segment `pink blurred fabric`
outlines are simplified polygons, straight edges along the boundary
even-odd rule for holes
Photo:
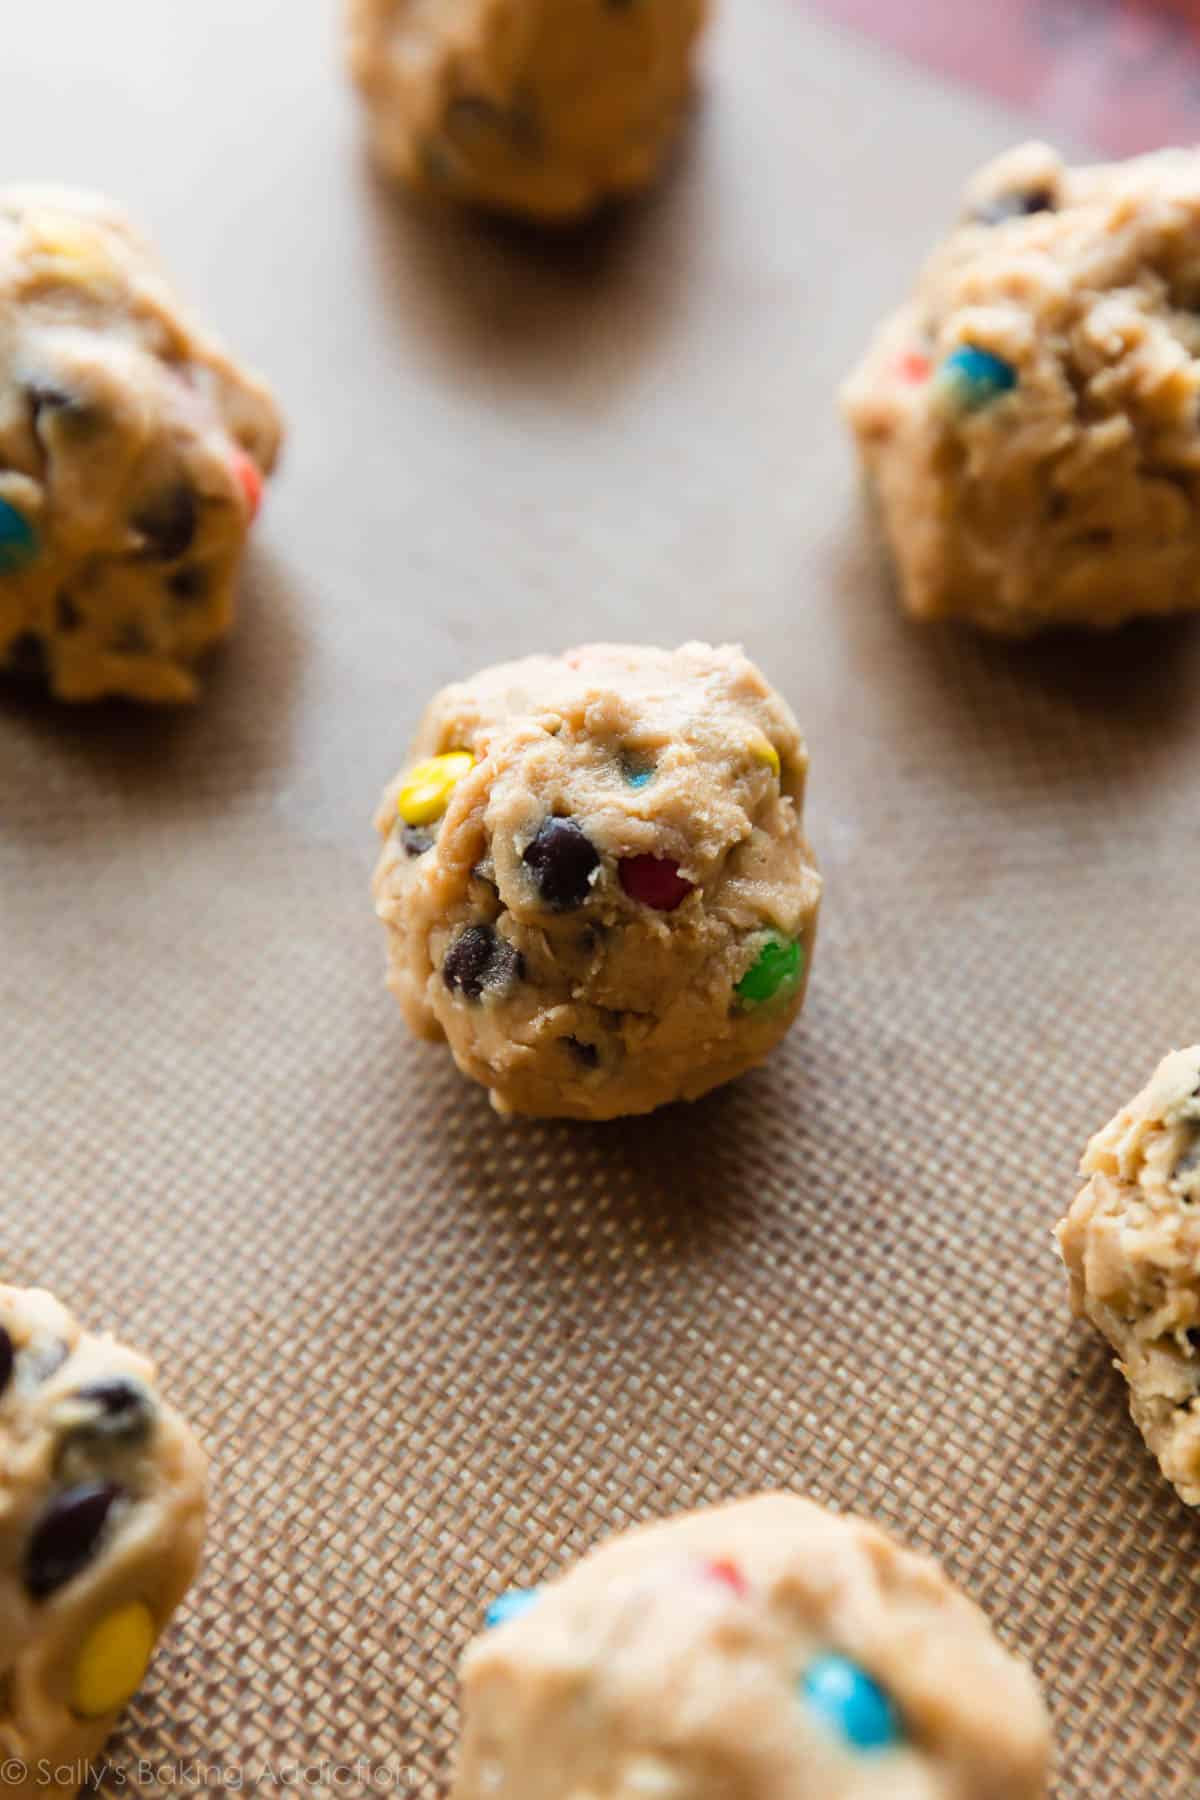
[[[1122,155],[1200,139],[1200,0],[804,0],[809,6],[962,82],[1023,107],[1043,121],[1048,134],[1065,133],[1094,144],[1099,151]]]

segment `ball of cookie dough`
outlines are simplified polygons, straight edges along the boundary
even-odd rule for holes
[[[60,699],[79,701],[117,694],[144,701],[181,701],[194,696],[196,659],[232,628],[234,571],[279,444],[280,424],[268,390],[183,312],[147,246],[115,207],[96,197],[48,189],[0,189],[0,669],[45,680]]]
[[[1189,1505],[1200,1505],[1200,1045],[1168,1054],[1142,1092],[1091,1140],[1081,1166],[1088,1179],[1056,1233],[1069,1276],[1072,1307],[1077,1316],[1086,1317],[1111,1344],[1128,1384],[1131,1414],[1163,1473]]]
[[[81,1779],[60,1787],[39,1778],[39,1767],[78,1768],[99,1753],[121,1709],[142,1681],[154,1644],[196,1573],[204,1530],[206,1460],[187,1424],[158,1396],[152,1364],[110,1338],[84,1331],[58,1302],[43,1291],[0,1287],[0,1764],[24,1763],[29,1782],[6,1784],[17,1800],[76,1791]]]
[[[383,166],[415,188],[546,221],[571,219],[609,199],[643,188],[652,180],[676,131],[690,90],[692,57],[708,0],[424,0],[349,0],[351,70],[366,100],[375,150]]]
[[[375,875],[377,911],[389,929],[390,984],[414,1032],[448,1041],[461,1070],[488,1086],[498,1111],[599,1119],[646,1111],[677,1098],[694,1098],[760,1062],[784,1034],[802,1005],[821,888],[802,823],[807,754],[788,706],[737,648],[689,644],[677,651],[606,644],[500,666],[442,691],[426,710],[409,763],[387,790],[376,822],[385,844]]]
[[[1056,625],[1110,627],[1136,616],[1172,614],[1200,606],[1200,262],[1200,151],[1168,151],[1109,166],[1069,168],[1044,145],[1030,144],[992,163],[969,187],[965,219],[930,260],[911,300],[885,323],[845,391],[846,410],[877,492],[907,609],[922,620],[955,616],[1012,637]]]
[[[775,1494],[641,1528],[608,1543],[547,1588],[507,1602],[492,1614],[493,1629],[468,1649],[463,1667],[465,1725],[453,1800],[580,1800],[583,1795],[635,1800],[866,1800],[871,1796],[932,1800],[1038,1800],[1048,1792],[1049,1732],[1037,1685],[1028,1670],[1000,1647],[983,1615],[928,1560],[904,1550],[868,1522],[832,1514],[798,1496]]]

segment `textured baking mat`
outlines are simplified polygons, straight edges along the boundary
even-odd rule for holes
[[[492,1593],[544,1574],[631,1520],[780,1483],[870,1514],[945,1560],[1049,1684],[1066,1797],[1195,1795],[1200,1617],[1197,1527],[1142,1455],[1102,1349],[1070,1325],[1050,1236],[1084,1139],[1196,1025],[1200,635],[1190,625],[1016,650],[908,628],[897,615],[832,406],[833,386],[954,206],[960,177],[1025,127],[775,0],[735,0],[711,46],[709,87],[675,176],[652,204],[557,249],[396,204],[370,178],[336,62],[332,11],[269,0],[164,8],[155,0],[41,0],[7,36],[0,87],[6,169],[107,186],[151,226],[190,294],[279,385],[294,435],[247,574],[243,633],[193,714],[59,713],[8,692],[0,702],[0,1267],[149,1347],[212,1450],[217,1501],[207,1568],[112,1749],[111,1794],[186,1787],[442,1793],[455,1738],[455,1661]],[[623,1127],[503,1126],[437,1051],[409,1043],[382,986],[383,947],[367,901],[371,811],[431,687],[483,661],[595,635],[742,638],[791,697],[812,742],[811,828],[828,884],[808,1011],[770,1066],[706,1103]]]

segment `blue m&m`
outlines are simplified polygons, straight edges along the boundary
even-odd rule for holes
[[[485,1624],[488,1629],[494,1629],[523,1615],[533,1607],[540,1597],[540,1589],[513,1590],[500,1596],[488,1606],[485,1616]]]
[[[891,1699],[866,1671],[849,1659],[835,1652],[819,1657],[805,1672],[802,1683],[803,1695],[810,1710],[851,1748],[864,1752],[882,1751],[899,1743],[903,1736],[899,1715]]]
[[[1016,387],[1018,378],[1014,366],[991,352],[972,345],[963,345],[946,356],[938,370],[936,380],[940,398],[955,410],[970,412],[980,409]]]
[[[25,566],[35,558],[37,553],[37,534],[27,518],[5,499],[0,498],[0,575],[13,572]]]

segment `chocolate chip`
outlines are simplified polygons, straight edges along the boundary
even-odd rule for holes
[[[48,661],[45,645],[35,633],[23,633],[10,642],[2,658],[2,665],[6,671],[22,679],[43,680],[48,676]]]
[[[525,850],[523,860],[533,877],[541,899],[554,909],[568,909],[579,905],[589,897],[591,890],[591,875],[599,865],[600,857],[588,837],[573,819],[552,816],[545,819],[534,839]]]
[[[1194,1350],[1200,1351],[1200,1328],[1196,1327],[1192,1327],[1187,1329],[1185,1333],[1186,1338],[1190,1347]]]
[[[67,592],[60,592],[56,599],[56,621],[58,629],[65,634],[77,630],[82,622],[82,616],[76,603]]]
[[[95,1554],[115,1502],[121,1497],[121,1490],[113,1483],[86,1482],[57,1494],[47,1505],[36,1524],[26,1552],[24,1575],[25,1585],[34,1599],[44,1599],[80,1572]]]
[[[133,526],[143,539],[145,553],[156,560],[171,562],[186,554],[194,540],[198,525],[198,509],[194,493],[188,485],[180,484],[158,497],[132,519]]]
[[[461,991],[468,1000],[480,1000],[485,987],[499,989],[523,978],[524,961],[518,951],[498,936],[489,925],[468,926],[454,941],[443,962],[443,977],[449,989]]]
[[[205,599],[210,591],[212,578],[209,569],[199,565],[192,565],[180,569],[172,574],[167,581],[167,589],[179,601],[189,603]]]
[[[133,1438],[142,1436],[148,1430],[152,1416],[152,1407],[149,1397],[139,1384],[127,1378],[115,1377],[87,1384],[76,1391],[73,1398],[95,1409],[94,1416],[75,1428],[78,1432],[114,1438]]]
[[[432,834],[418,827],[404,825],[401,834],[401,840],[407,856],[415,858],[423,855],[433,848],[435,840]]]
[[[11,1336],[5,1327],[0,1326],[0,1392],[6,1390],[12,1378],[15,1364],[15,1351]]]
[[[563,1041],[573,1056],[584,1068],[593,1069],[599,1065],[599,1052],[596,1046],[578,1039],[572,1036],[568,1036]]]
[[[1042,211],[1055,211],[1055,196],[1051,190],[1044,188],[1028,190],[1019,190],[995,196],[979,204],[974,210],[972,215],[975,221],[983,224],[994,225],[1013,218],[1032,215]]]

